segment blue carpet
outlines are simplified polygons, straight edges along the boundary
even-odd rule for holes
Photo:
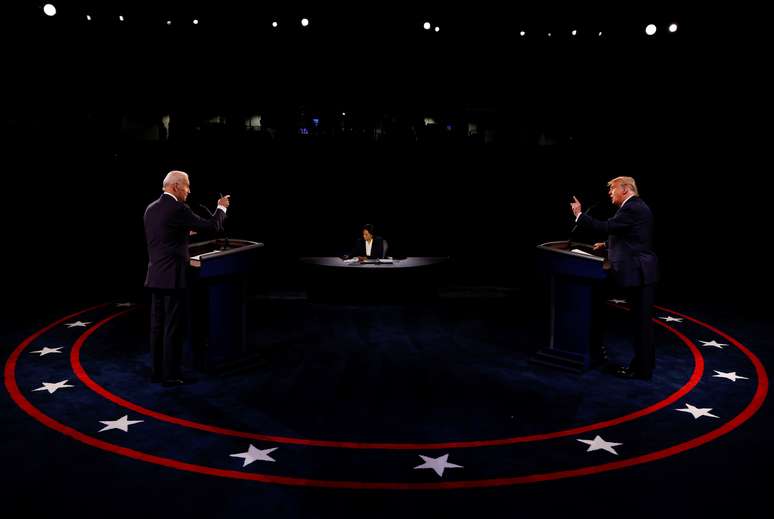
[[[250,305],[250,345],[262,360],[258,365],[227,375],[198,375],[197,383],[169,390],[148,382],[147,307],[139,306],[101,326],[84,343],[79,361],[90,378],[109,392],[157,413],[236,432],[230,435],[183,426],[118,405],[89,389],[73,372],[68,352],[86,328],[55,326],[21,353],[14,373],[21,394],[47,416],[86,435],[134,451],[211,469],[317,481],[422,484],[506,479],[595,467],[660,452],[711,432],[742,412],[752,399],[759,381],[749,358],[737,348],[702,346],[700,341],[722,340],[705,328],[689,321],[668,323],[694,341],[706,365],[703,377],[687,395],[648,415],[603,428],[537,441],[471,447],[470,441],[490,442],[550,433],[616,419],[657,404],[688,383],[695,363],[691,351],[672,331],[656,326],[657,368],[652,381],[626,381],[595,369],[579,375],[536,366],[527,361],[545,335],[539,311],[520,293],[476,290],[450,293],[431,302],[384,305],[321,304],[294,297],[260,297]],[[4,392],[2,397],[3,489],[18,509],[47,515],[112,516],[191,514],[197,516],[234,517],[258,512],[275,517],[410,517],[487,516],[552,517],[572,513],[606,517],[693,514],[715,518],[731,512],[739,518],[769,510],[771,410],[767,402],[748,422],[711,442],[664,459],[600,473],[556,480],[489,488],[446,490],[359,490],[297,487],[187,472],[97,449],[50,429],[24,413]],[[728,305],[676,302],[662,305],[710,324],[746,345],[766,365],[772,362],[770,321]],[[605,341],[612,362],[625,364],[630,357],[624,310],[610,307]],[[2,335],[6,358],[30,333],[80,307],[19,320]],[[277,461],[257,461],[246,466],[231,454],[246,452],[251,444]],[[449,465],[442,474],[420,467],[423,455],[436,459],[447,453]],[[124,430],[99,431],[105,422],[123,417],[142,421]],[[340,442],[412,444],[398,449],[346,448]],[[94,322],[124,309],[110,305],[76,318]],[[619,446],[587,452],[587,443],[598,435]],[[71,386],[52,393],[32,389],[66,379]],[[688,404],[709,410],[716,418],[677,411]],[[62,346],[62,352],[39,356],[30,351]],[[748,377],[735,381],[713,376],[719,372]],[[436,443],[452,443],[443,449],[427,445]]]

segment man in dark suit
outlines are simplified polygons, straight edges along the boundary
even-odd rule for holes
[[[618,367],[615,372],[619,377],[650,379],[655,365],[655,353],[653,341],[652,311],[655,295],[655,285],[658,279],[658,260],[652,249],[653,217],[650,209],[639,196],[635,180],[631,177],[620,176],[608,182],[610,200],[619,208],[613,217],[604,221],[595,219],[582,212],[581,204],[574,196],[571,205],[578,227],[609,236],[606,242],[594,243],[594,250],[607,249],[613,283],[627,292],[631,305],[631,311],[634,323],[634,357],[628,367]]]
[[[353,257],[357,257],[361,260],[375,258],[384,258],[386,253],[384,240],[380,237],[374,235],[374,228],[372,224],[367,224],[362,227],[362,238],[358,240],[351,254]]]
[[[185,311],[186,303],[186,278],[189,261],[188,240],[190,231],[221,231],[231,195],[220,198],[216,210],[210,219],[199,218],[185,203],[190,192],[190,183],[187,173],[180,171],[170,171],[163,180],[163,192],[159,199],[149,204],[144,215],[144,224],[149,260],[145,286],[151,290],[151,332],[152,382],[159,382],[168,387],[185,383],[181,376],[182,348],[186,323]]]

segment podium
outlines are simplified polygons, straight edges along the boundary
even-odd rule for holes
[[[198,370],[208,372],[218,372],[237,364],[247,356],[247,276],[253,269],[259,249],[263,247],[263,243],[233,239],[226,240],[218,239],[189,245],[190,264],[189,275],[191,290],[189,338],[191,342],[191,364]]]
[[[550,330],[548,345],[538,350],[529,361],[575,372],[582,372],[606,360],[602,340],[603,335],[604,285],[608,275],[609,267],[605,258],[597,254],[590,245],[566,241],[546,242],[537,246],[537,267],[547,281],[549,294]]]

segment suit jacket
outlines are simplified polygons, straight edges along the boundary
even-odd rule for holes
[[[658,281],[658,259],[652,249],[653,217],[650,208],[637,196],[633,196],[620,207],[613,217],[605,221],[595,219],[585,214],[581,215],[578,220],[579,227],[589,229],[596,233],[608,235],[607,249],[613,279],[618,286],[625,288],[652,284]]]
[[[383,239],[378,236],[374,236],[372,245],[370,258],[383,258],[384,254],[383,243]],[[365,240],[361,238],[357,242],[352,252],[351,256],[355,257],[360,256],[366,256],[366,244]]]
[[[217,209],[211,219],[204,219],[193,213],[189,206],[163,193],[160,198],[149,205],[144,214],[145,233],[149,260],[145,286],[150,288],[171,289],[186,288],[186,273],[189,261],[188,240],[190,230],[218,232],[222,230],[226,212]]]

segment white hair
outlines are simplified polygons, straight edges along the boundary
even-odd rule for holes
[[[174,170],[168,173],[164,178],[162,187],[166,188],[188,177],[187,173],[182,171]]]

